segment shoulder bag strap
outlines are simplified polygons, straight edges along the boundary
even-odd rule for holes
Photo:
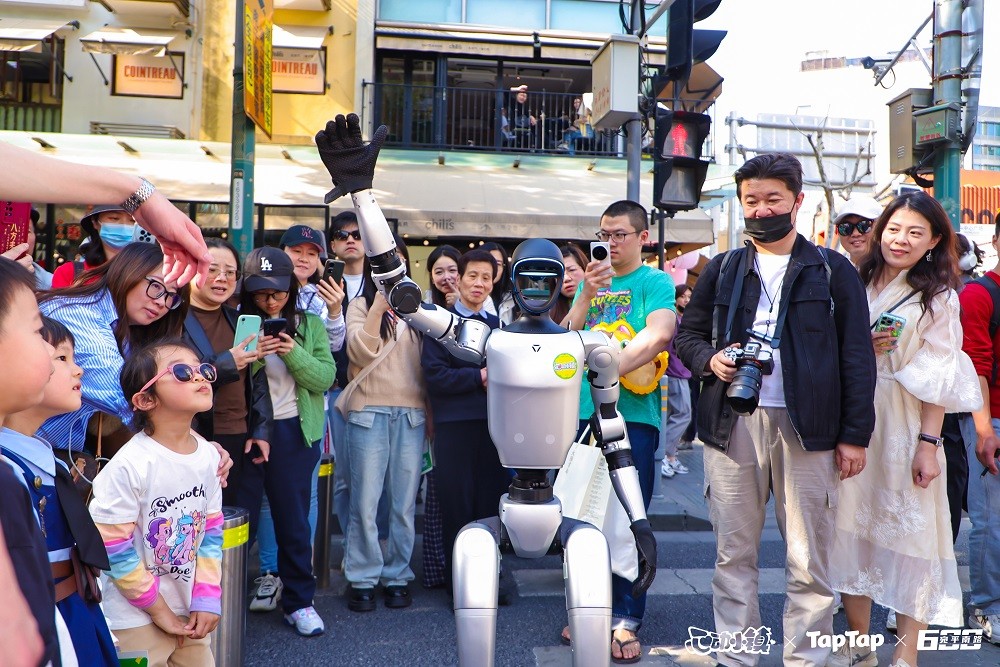
[[[342,413],[346,416],[346,407],[350,400],[355,390],[360,386],[360,382],[366,378],[382,360],[387,357],[398,341],[398,338],[392,338],[377,357],[368,365],[361,370],[348,384],[342,391],[335,404],[338,409],[342,409]]]

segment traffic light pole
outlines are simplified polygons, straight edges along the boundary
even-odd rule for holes
[[[636,202],[641,202],[640,197],[642,133],[641,121],[638,117],[625,123],[626,143],[627,186],[626,199]],[[641,0],[634,0],[631,4],[630,34],[636,34],[640,31],[641,17]]]
[[[229,217],[229,230],[230,240],[239,252],[241,257],[246,257],[253,248],[254,242],[254,175],[255,123],[246,113],[244,93],[245,77],[245,62],[244,41],[245,17],[244,0],[237,0],[236,5],[236,21],[234,67],[234,85],[232,119],[231,178]]]
[[[961,104],[962,64],[962,18],[963,0],[936,0],[934,20],[934,64],[933,87],[935,105]],[[960,184],[961,150],[959,142],[948,142],[937,149],[934,164],[934,195],[948,214],[955,229],[960,229]]]

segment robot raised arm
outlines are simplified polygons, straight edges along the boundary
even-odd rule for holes
[[[371,191],[377,157],[388,131],[385,126],[379,126],[368,145],[363,141],[359,117],[352,113],[347,116],[339,115],[315,136],[318,152],[336,187],[325,196],[326,204],[350,192],[357,213],[362,242],[372,267],[372,278],[394,312],[410,326],[439,341],[458,358],[474,362],[481,362],[490,330],[484,323],[459,317],[442,308],[422,303],[420,287],[406,275],[404,265],[397,255],[395,242],[389,226]]]
[[[588,370],[587,380],[590,385],[595,412],[591,420],[592,431],[605,456],[613,487],[629,518],[636,543],[639,559],[639,576],[632,587],[635,595],[645,591],[654,580],[656,564],[656,542],[647,518],[637,471],[633,458],[624,419],[617,407],[620,392],[619,371],[620,347],[603,333],[591,331],[579,331],[585,346]]]

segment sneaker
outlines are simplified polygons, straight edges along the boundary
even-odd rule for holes
[[[255,612],[269,612],[275,610],[280,599],[283,588],[280,578],[270,573],[265,573],[264,575],[255,579],[257,586],[254,596],[250,603],[249,610]]]
[[[309,606],[298,610],[290,614],[284,615],[284,620],[287,625],[294,627],[296,631],[299,635],[307,637],[320,635],[326,630],[323,622],[313,607]]]
[[[968,624],[970,628],[983,630],[983,639],[993,644],[1000,645],[1000,631],[996,634],[992,633],[994,628],[1000,629],[1000,615],[996,614],[982,615],[977,608],[968,619]]]
[[[672,478],[676,473],[672,466],[668,460],[664,459],[664,460],[661,466],[661,475],[668,478]]]
[[[678,459],[673,461],[665,461],[665,463],[669,465],[676,474],[689,474],[689,469]]]
[[[687,450],[693,450],[693,442],[685,440],[681,440],[678,445],[677,449],[680,451]]]
[[[895,633],[897,630],[897,625],[896,614],[895,610],[890,609],[887,616],[886,623],[886,630]]]
[[[848,645],[844,645],[830,656],[826,664],[827,667],[877,667],[878,663],[876,654],[872,650],[864,649],[852,648]]]

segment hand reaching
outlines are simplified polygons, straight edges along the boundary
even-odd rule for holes
[[[376,130],[369,144],[365,145],[362,136],[359,117],[352,113],[347,116],[337,115],[335,120],[329,121],[324,129],[318,133],[315,138],[320,157],[327,169],[335,186],[324,198],[326,204],[346,194],[372,188],[375,165],[380,150],[389,130],[384,124]]]
[[[642,519],[631,524],[630,528],[635,537],[639,563],[639,574],[633,585],[632,596],[637,597],[644,593],[651,585],[655,577],[657,561],[657,548],[655,536],[647,519]]]

